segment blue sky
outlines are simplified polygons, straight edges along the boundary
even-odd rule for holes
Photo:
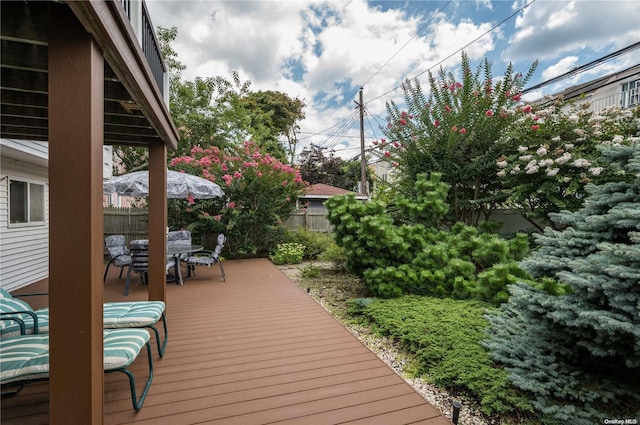
[[[146,0],[154,25],[179,28],[174,48],[187,68],[183,75],[187,79],[222,75],[230,78],[232,71],[238,71],[242,80],[252,80],[252,90],[278,90],[307,101],[306,118],[301,124],[300,140],[302,146],[312,143],[335,150],[336,155],[349,158],[359,153],[359,129],[354,100],[358,100],[358,90],[362,85],[366,109],[365,138],[367,146],[382,135],[377,126],[384,124],[386,100],[402,101],[402,91],[397,89],[406,78],[418,78],[426,88],[428,71],[436,72],[441,66],[454,73],[459,70],[460,50],[464,50],[475,67],[485,56],[492,60],[494,77],[502,75],[510,62],[518,72],[526,72],[535,59],[540,62],[529,86],[542,82],[632,44],[640,41],[640,4],[635,0],[585,0],[563,1],[552,0],[398,1],[274,1],[204,1]],[[640,63],[639,49],[576,76],[529,95],[535,98]]]

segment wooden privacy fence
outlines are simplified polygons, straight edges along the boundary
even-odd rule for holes
[[[297,228],[301,227],[310,231],[319,232],[332,232],[332,227],[327,218],[327,213],[326,209],[317,209],[309,208],[306,212],[300,211],[293,214],[293,215],[283,222],[284,226],[294,230]]]
[[[115,235],[124,235],[127,246],[131,240],[148,239],[148,212],[146,208],[126,208],[106,207],[104,210],[104,237]]]

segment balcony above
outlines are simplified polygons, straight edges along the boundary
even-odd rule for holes
[[[48,78],[48,35],[50,30],[55,30],[55,23],[49,22],[49,8],[54,7],[68,7],[94,39],[103,52],[105,62],[104,81],[104,143],[110,145],[146,146],[162,141],[170,148],[175,148],[177,141],[177,131],[171,120],[168,108],[168,74],[164,65],[152,24],[143,1],[123,0],[119,2],[104,1],[60,2],[25,1],[1,3],[0,39],[1,43],[0,124],[0,138],[48,141]]]

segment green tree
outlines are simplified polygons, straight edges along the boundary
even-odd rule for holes
[[[447,199],[451,207],[450,222],[459,221],[476,226],[481,218],[488,219],[493,211],[505,200],[502,183],[497,174],[495,159],[500,156],[502,147],[495,143],[503,132],[514,120],[514,109],[520,100],[521,90],[535,70],[537,63],[533,64],[525,76],[515,72],[510,64],[503,77],[494,82],[491,62],[486,58],[473,74],[467,55],[462,53],[462,78],[459,83],[453,74],[440,69],[437,79],[429,73],[430,92],[427,99],[418,80],[406,81],[403,87],[407,110],[402,110],[395,102],[387,103],[388,121],[385,136],[378,144],[380,154],[398,169],[397,180],[401,192],[411,194],[417,174],[428,172],[437,172],[442,174],[443,181],[452,186]]]
[[[159,27],[157,32],[161,50],[169,65],[170,77],[170,102],[172,116],[180,135],[177,151],[172,156],[188,155],[195,146],[204,148],[215,146],[227,151],[234,146],[242,145],[245,140],[254,140],[262,150],[281,160],[286,158],[285,148],[279,141],[279,136],[291,141],[297,130],[297,123],[304,118],[305,102],[297,98],[292,99],[284,93],[275,91],[250,91],[251,80],[242,81],[237,71],[233,72],[230,80],[221,76],[211,77],[197,77],[191,81],[182,79],[182,72],[186,68],[178,59],[177,54],[171,45],[178,33],[175,27],[168,29]]]
[[[301,152],[299,159],[299,167],[303,179],[311,184],[321,183],[353,191],[360,180],[360,163],[357,161],[347,161],[334,155],[334,152],[325,153],[325,149],[313,144]]]
[[[268,131],[266,139],[262,140],[254,138],[265,150],[273,155],[278,154],[283,148],[277,138],[280,136],[286,139],[287,148],[286,150],[289,156],[289,162],[293,164],[297,143],[298,143],[297,132],[299,129],[298,122],[305,118],[304,110],[306,103],[302,100],[298,98],[293,99],[283,92],[267,90],[268,91],[261,91],[253,92],[244,97],[243,100],[248,110],[256,112],[256,116],[264,116],[267,118],[264,123]]]
[[[548,416],[550,423],[599,424],[604,418],[621,417],[638,418],[640,414],[640,242],[640,149],[637,141],[629,146],[614,143],[600,147],[604,160],[628,176],[627,180],[587,186],[584,206],[575,212],[566,211],[552,215],[553,219],[566,227],[562,232],[547,228],[543,234],[535,236],[540,248],[520,263],[534,278],[544,282],[557,281],[565,287],[564,291],[553,293],[521,283],[512,286],[510,300],[503,305],[498,313],[488,316],[493,327],[487,345],[492,351],[494,359],[504,365],[515,385],[530,394],[536,409]]]
[[[205,233],[216,234],[223,231],[228,238],[226,254],[233,257],[265,256],[274,251],[281,232],[280,223],[288,217],[296,208],[295,200],[301,195],[306,185],[295,168],[278,160],[270,155],[262,153],[255,142],[245,142],[242,147],[233,148],[233,152],[226,152],[216,147],[203,148],[195,147],[189,155],[173,158],[170,165],[173,169],[185,171],[213,181],[220,185],[225,193],[224,199],[201,200],[170,200],[169,215],[171,226],[188,228],[196,235]]]

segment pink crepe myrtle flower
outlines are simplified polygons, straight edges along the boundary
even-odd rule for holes
[[[214,218],[213,219],[217,221],[221,221],[222,217],[222,215],[216,215],[212,217]]]
[[[401,119],[400,122],[401,125],[406,125],[407,123],[407,121],[405,119]]]
[[[186,199],[187,199],[189,205],[193,205],[195,202],[195,198],[191,197],[193,196],[188,195]]]
[[[203,215],[204,217],[208,217],[211,215],[207,212],[204,212]]]
[[[530,113],[532,110],[532,106],[530,105],[526,105],[522,108],[522,112],[525,113]]]
[[[227,206],[230,209],[234,209],[236,206],[235,202],[232,201],[228,203]]]
[[[441,126],[440,125],[440,121],[436,119],[434,122],[434,126],[437,127]]]
[[[466,135],[466,130],[465,128],[461,128],[459,131],[460,133],[464,135],[465,133]]]
[[[533,131],[537,131],[539,129],[539,125],[532,125],[531,128]]]
[[[234,178],[238,179],[242,178],[242,174],[238,171],[235,171],[233,175]]]
[[[456,132],[458,131],[457,125],[456,127],[455,125],[451,127],[451,131]]]
[[[389,157],[391,156],[391,152],[387,151],[384,152],[385,157]]]
[[[490,109],[486,111],[485,114],[488,117],[492,117],[494,114],[494,112]]]
[[[221,170],[224,171],[228,171],[228,167],[226,163],[222,163],[221,166]]]

